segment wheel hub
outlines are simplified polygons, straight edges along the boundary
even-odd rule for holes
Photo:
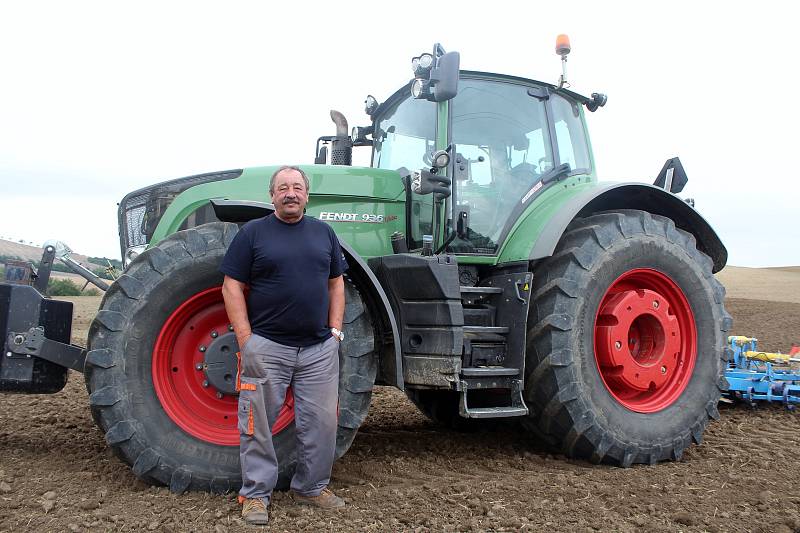
[[[235,335],[229,328],[221,335],[216,329],[209,332],[208,338],[211,342],[207,345],[202,343],[197,349],[203,353],[203,362],[200,370],[205,374],[204,386],[213,389],[222,394],[232,395],[236,394],[236,375],[238,368],[238,361],[236,355],[238,348]]]
[[[226,446],[238,446],[237,413],[238,396],[235,386],[238,362],[236,356],[236,341],[227,317],[220,286],[201,291],[180,304],[166,319],[153,347],[152,372],[154,389],[165,412],[182,430],[204,441]],[[271,427],[273,434],[282,431],[294,422],[294,399],[289,389],[277,419]]]
[[[597,329],[598,343],[596,352],[599,364],[608,369],[608,376],[630,388],[641,391],[655,390],[664,384],[669,378],[679,354],[681,336],[676,317],[670,313],[669,306],[658,293],[650,290],[628,290],[616,294],[607,300],[600,312]]]
[[[602,379],[607,389],[618,402],[633,411],[647,413],[659,411],[673,404],[685,389],[692,374],[697,356],[696,328],[692,311],[687,299],[678,285],[664,273],[650,269],[633,269],[622,275],[613,282],[600,302],[595,321],[594,338],[595,359]]]

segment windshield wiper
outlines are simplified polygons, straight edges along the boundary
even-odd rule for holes
[[[569,163],[564,163],[556,167],[555,167],[544,173],[540,181],[544,185],[549,183],[555,181],[566,178],[572,170]]]

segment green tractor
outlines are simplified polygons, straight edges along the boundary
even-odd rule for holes
[[[337,458],[347,451],[366,416],[374,385],[397,386],[431,420],[450,427],[485,423],[488,418],[507,418],[567,456],[620,466],[679,459],[692,442],[700,442],[709,417],[715,417],[727,358],[726,337],[732,321],[723,306],[724,290],[712,275],[724,267],[728,253],[712,228],[691,205],[677,196],[687,179],[677,158],[668,161],[655,183],[598,183],[584,114],[605,104],[605,95],[583,96],[567,89],[565,72],[556,85],[507,75],[459,70],[459,54],[436,47],[412,60],[414,79],[380,104],[370,95],[365,103],[370,125],[349,130],[344,116],[331,111],[337,134],[318,138],[314,165],[302,166],[312,182],[307,214],[333,226],[347,255],[345,337],[341,345]],[[93,416],[113,449],[145,481],[167,485],[173,490],[233,491],[240,483],[237,419],[237,344],[224,309],[218,265],[241,223],[272,213],[266,185],[276,167],[256,167],[177,179],[132,192],[119,203],[119,226],[125,270],[107,292],[90,329],[84,369]],[[281,466],[279,486],[288,484],[295,466],[293,398],[290,390],[272,431]],[[371,148],[371,167],[351,166],[353,147]],[[565,64],[569,43],[560,40],[556,49]]]

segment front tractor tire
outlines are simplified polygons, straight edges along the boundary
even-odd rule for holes
[[[221,493],[238,489],[241,483],[237,421],[236,358],[238,347],[222,301],[220,263],[238,228],[235,224],[217,222],[175,233],[141,254],[107,292],[89,332],[85,375],[93,417],[117,455],[133,467],[134,474],[148,483],[167,485],[174,492],[193,490]],[[367,413],[377,369],[377,350],[371,313],[350,279],[346,280],[345,339],[340,347],[339,412],[336,451],[337,458],[346,452]],[[273,429],[273,440],[280,466],[278,488],[287,488],[296,467],[293,398],[290,390]]]
[[[692,441],[700,443],[709,418],[718,418],[717,404],[724,384],[724,371],[729,352],[725,343],[732,320],[723,307],[724,289],[712,274],[712,260],[697,249],[693,235],[676,228],[671,219],[641,211],[629,210],[594,215],[573,221],[560,240],[553,256],[535,266],[527,345],[525,396],[532,413],[522,423],[533,433],[568,456],[622,466],[679,459]]]

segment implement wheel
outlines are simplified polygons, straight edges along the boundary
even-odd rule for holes
[[[628,210],[579,218],[568,227],[553,255],[536,266],[529,320],[525,395],[532,413],[524,422],[525,426],[569,456],[624,466],[680,458],[692,441],[700,443],[709,417],[718,418],[717,404],[724,385],[724,371],[729,352],[725,341],[732,322],[723,305],[724,290],[711,273],[712,261],[696,249],[694,236],[676,228],[671,219],[640,211]]]
[[[134,473],[147,482],[168,485],[172,491],[201,490],[221,493],[238,489],[241,483],[236,382],[238,344],[227,319],[221,292],[222,275],[218,269],[226,250],[238,230],[236,224],[212,223],[174,234],[138,256],[106,294],[90,330],[85,373],[93,416],[118,456],[133,466]],[[377,368],[375,338],[370,313],[353,284],[346,280],[345,340],[340,347],[339,414],[336,453],[338,458],[346,452],[367,412]],[[272,432],[280,467],[278,489],[287,487],[296,467],[294,401],[290,389]]]

